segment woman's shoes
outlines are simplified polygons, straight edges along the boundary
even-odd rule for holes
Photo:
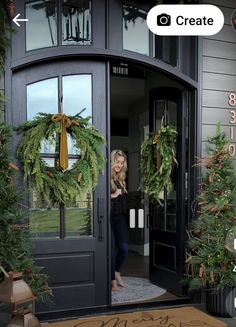
[[[111,285],[112,285],[111,290],[115,292],[120,290],[120,288],[119,288],[116,280],[112,280]]]
[[[125,285],[125,284],[122,278],[121,277],[120,272],[115,272],[115,276],[118,287],[119,286],[123,288]]]

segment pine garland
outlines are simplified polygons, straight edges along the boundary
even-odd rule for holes
[[[67,204],[76,200],[78,196],[90,191],[97,185],[98,181],[99,172],[103,170],[105,159],[102,153],[101,146],[105,141],[102,135],[90,122],[90,117],[84,118],[80,116],[80,113],[74,116],[67,116],[73,121],[79,121],[79,125],[73,124],[69,127],[66,130],[74,142],[74,147],[76,148],[79,158],[73,165],[71,169],[63,171],[59,166],[51,167],[41,158],[40,153],[42,141],[45,140],[54,141],[58,145],[59,142],[58,137],[61,131],[60,126],[60,122],[52,120],[53,114],[40,113],[32,120],[26,122],[17,128],[17,132],[22,132],[23,136],[18,148],[17,153],[23,164],[25,178],[28,178],[30,187],[38,192],[47,203],[60,203]]]
[[[161,203],[161,195],[164,190],[171,191],[172,187],[171,175],[174,166],[177,162],[175,154],[176,148],[176,143],[177,131],[171,126],[167,125],[162,127],[157,133],[152,133],[150,137],[146,140],[145,140],[141,146],[141,184],[140,188],[149,196],[152,201]]]

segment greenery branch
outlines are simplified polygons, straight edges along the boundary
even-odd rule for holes
[[[22,205],[22,192],[16,186],[16,173],[18,172],[18,168],[9,155],[10,151],[9,147],[9,143],[11,136],[11,128],[4,124],[0,124],[0,209],[0,264],[6,271],[23,272],[23,277],[29,284],[39,301],[46,301],[51,296],[51,291],[47,283],[48,277],[36,265],[33,259],[32,252],[29,229],[26,223],[27,219],[27,213],[25,209]],[[0,277],[0,282],[3,280],[4,276],[1,272]]]
[[[172,183],[171,176],[173,171],[173,167],[177,165],[176,154],[176,144],[177,132],[175,128],[171,126],[167,125],[168,126],[162,126],[159,131],[151,134],[149,138],[142,143],[141,148],[141,181],[140,188],[146,193],[152,201],[161,203],[161,200],[164,189],[168,191],[172,191]]]

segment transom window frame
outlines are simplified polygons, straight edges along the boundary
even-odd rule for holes
[[[17,33],[12,34],[11,68],[13,70],[37,63],[43,60],[52,60],[67,57],[73,57],[84,58],[89,56],[98,57],[104,57],[117,55],[127,58],[144,62],[159,67],[166,67],[161,64],[168,65],[167,70],[171,70],[174,75],[178,75],[178,70],[188,78],[197,81],[197,66],[198,38],[192,39],[185,37],[178,37],[178,59],[176,65],[172,65],[166,62],[165,54],[162,54],[157,60],[154,53],[155,35],[150,32],[150,52],[149,56],[123,49],[122,33],[123,27],[122,1],[118,2],[114,0],[94,0],[92,3],[92,42],[91,46],[83,45],[77,46],[57,46],[32,50],[25,52],[26,47],[25,44],[26,40],[25,35],[26,23],[22,23],[20,27],[17,29]],[[16,10],[25,16],[25,4],[27,0],[18,0]]]

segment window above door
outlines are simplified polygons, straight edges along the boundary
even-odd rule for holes
[[[47,1],[39,0],[33,1],[26,1],[25,6],[26,17],[28,18],[28,22],[26,25],[26,51],[42,48],[59,46],[62,45],[92,45],[91,24],[91,0],[76,1],[72,0],[51,0]]]
[[[124,0],[120,1],[112,0],[17,0],[16,11],[29,20],[17,28],[17,32],[12,34],[12,39],[11,55],[9,59],[12,71],[44,62],[66,59],[96,57],[105,59],[112,57],[120,57],[146,63],[171,72],[179,78],[179,71],[188,77],[196,80],[197,72],[197,37],[157,36],[150,32],[146,24],[146,17],[149,10],[158,3],[154,0]]]

